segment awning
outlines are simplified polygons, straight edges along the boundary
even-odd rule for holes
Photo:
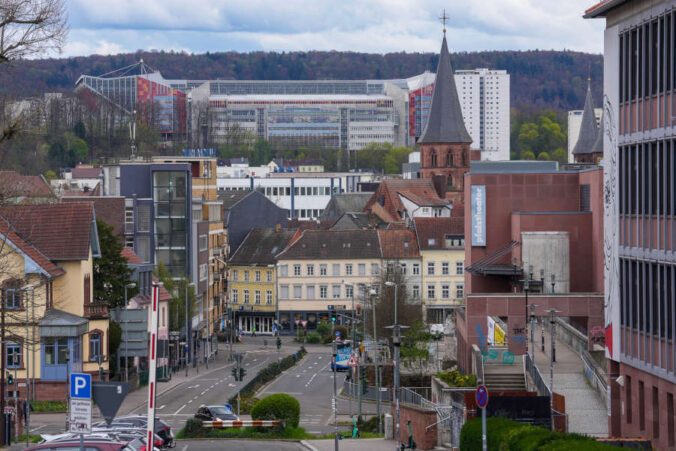
[[[51,337],[78,337],[88,332],[88,319],[63,311],[55,309],[48,309],[44,317],[38,322],[40,338]]]

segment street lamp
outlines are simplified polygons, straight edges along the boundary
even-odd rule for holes
[[[401,334],[401,328],[409,328],[406,326],[401,326],[398,324],[397,307],[397,284],[387,280],[384,284],[390,287],[394,287],[394,325],[387,327],[393,329],[393,341],[395,356],[395,374],[394,372],[396,414],[395,419],[395,434],[397,443],[396,446],[398,450],[400,446],[400,412],[399,403],[400,395],[399,390],[400,368],[400,356]]]
[[[190,344],[189,311],[189,295],[188,297],[189,292],[188,287],[191,286],[195,287],[194,283],[190,282],[185,284],[185,297],[184,301],[185,313],[185,326],[184,324],[185,332],[185,337],[187,348],[184,359],[185,361],[186,378],[188,375],[190,357],[190,353],[194,353],[193,347]]]
[[[25,411],[26,419],[26,442],[27,446],[30,446],[29,438],[30,426],[30,408],[29,404],[30,400],[30,396],[29,365],[30,360],[29,357],[30,350],[29,349],[29,325],[28,308],[24,305],[26,313],[26,337],[25,341],[26,345],[26,352],[25,356],[26,368],[26,375],[25,379],[26,383],[26,413]],[[34,293],[34,286],[29,286],[22,289],[25,291],[30,291],[32,296],[32,301],[33,307],[35,302]]]
[[[128,301],[127,290],[136,287],[136,283],[132,282],[124,285],[124,308],[125,314],[124,331],[125,353],[125,382],[128,382],[128,328],[127,305]]]
[[[553,368],[555,361],[555,314],[560,312],[553,308],[552,308],[548,310],[550,318],[551,333],[550,340],[551,344],[550,367],[550,405],[551,425],[552,431],[554,428],[554,420],[553,397]]]

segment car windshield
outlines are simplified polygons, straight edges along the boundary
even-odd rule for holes
[[[232,410],[228,409],[229,408],[218,406],[214,406],[216,407],[209,407],[210,411],[215,415],[229,415],[233,414]]]

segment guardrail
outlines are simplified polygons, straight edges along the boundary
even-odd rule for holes
[[[530,357],[527,353],[524,357],[524,364],[525,370],[530,376],[534,384],[539,395],[551,397],[551,390],[547,383],[544,380],[539,370]]]
[[[362,394],[361,396],[363,400],[369,400],[378,401],[378,387],[370,386],[361,386]],[[358,396],[359,385],[354,383],[349,382],[346,380],[343,387],[343,394],[348,397],[357,398]],[[382,402],[391,402],[394,398],[392,389],[385,387],[381,387],[380,400]]]
[[[202,421],[202,427],[207,428],[230,428],[253,427],[275,427],[279,425],[279,420],[234,420],[230,421]]]
[[[400,387],[400,402],[402,403],[409,404],[425,408],[434,409],[436,407],[434,403],[427,399],[420,393],[416,391],[410,389],[406,387]],[[414,387],[418,389],[423,388],[427,390],[431,393],[431,387]]]

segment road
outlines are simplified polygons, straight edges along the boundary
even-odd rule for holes
[[[307,450],[307,448],[297,442],[285,441],[251,440],[236,440],[179,440],[175,450],[178,451],[218,451],[223,450],[254,451],[266,450],[274,451],[290,451]]]

